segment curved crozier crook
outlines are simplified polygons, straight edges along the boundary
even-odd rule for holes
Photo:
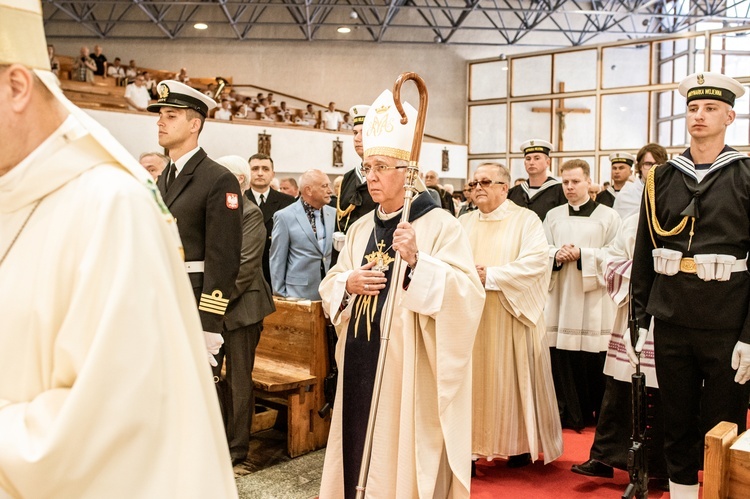
[[[411,80],[415,82],[419,95],[419,104],[410,160],[416,163],[419,159],[428,103],[428,94],[425,82],[419,75],[413,72],[405,72],[400,75],[395,82],[393,92],[395,106],[399,113],[402,117],[400,121],[404,124],[408,123],[408,118],[403,108],[400,95],[402,85],[407,81]]]

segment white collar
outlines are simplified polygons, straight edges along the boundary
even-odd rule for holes
[[[184,167],[189,160],[199,151],[200,147],[199,146],[185,154],[178,159],[173,161],[175,165],[176,169],[176,175],[178,175]]]
[[[568,202],[569,206],[575,211],[579,211],[581,207],[587,203],[591,199],[590,196],[587,196],[585,200],[586,201],[584,201],[577,205],[571,204],[573,203]]]
[[[479,221],[501,221],[508,215],[508,211],[510,206],[510,202],[506,199],[504,202],[499,205],[496,209],[491,212],[486,214],[479,211]]]

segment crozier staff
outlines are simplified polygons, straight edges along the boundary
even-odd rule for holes
[[[320,493],[323,498],[355,497],[380,343],[383,307],[388,293],[396,293],[391,335],[377,414],[367,488],[382,497],[468,497],[470,484],[471,428],[471,351],[484,300],[484,292],[475,270],[471,250],[457,220],[434,203],[428,193],[421,192],[412,202],[408,222],[398,223],[404,204],[404,184],[418,112],[407,103],[403,104],[409,123],[402,125],[390,91],[384,91],[372,105],[364,121],[364,161],[361,174],[366,178],[369,191],[379,208],[371,215],[358,220],[349,230],[338,261],[321,284],[320,291],[326,309],[339,333],[336,353],[340,374]],[[405,264],[400,275],[393,275],[393,261],[398,250]]]

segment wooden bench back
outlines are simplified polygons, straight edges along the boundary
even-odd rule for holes
[[[283,365],[306,371],[322,380],[328,372],[328,361],[326,332],[325,328],[326,320],[324,316],[321,302],[311,302],[307,301],[291,302],[274,298],[277,311],[264,319],[264,328],[256,352],[256,357],[262,357]]]

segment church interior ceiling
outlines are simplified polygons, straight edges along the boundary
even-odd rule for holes
[[[750,0],[364,0],[43,0],[45,24],[48,36],[67,38],[93,36],[103,39],[203,39],[240,41],[351,42],[496,46],[533,46],[567,47],[602,42],[603,34],[623,40],[675,33],[687,30],[701,22],[714,21],[727,27],[745,24],[750,16]],[[206,29],[197,29],[195,24],[204,24]]]

